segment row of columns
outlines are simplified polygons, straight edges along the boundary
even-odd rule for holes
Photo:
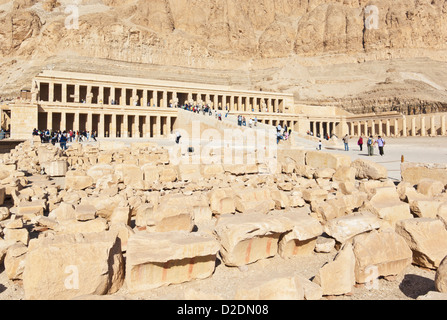
[[[71,131],[87,131],[91,133],[96,131],[98,137],[102,138],[106,137],[115,138],[119,137],[123,138],[136,137],[142,137],[146,138],[166,136],[170,134],[177,117],[175,116],[147,115],[133,115],[113,113],[109,114],[88,112],[84,113],[77,112],[73,113],[63,111],[61,112],[54,112],[51,111],[38,114],[43,117],[46,113],[46,128],[38,128],[42,130],[47,129],[52,130]],[[68,124],[68,115],[73,116],[73,123]],[[54,118],[58,119],[58,123],[54,123]]]
[[[327,136],[328,133],[330,137],[335,134],[335,135],[339,134],[337,130],[337,128],[339,124],[339,122],[333,121],[311,121],[310,124],[310,132],[315,136],[319,135],[323,137]]]
[[[436,136],[440,135],[443,136],[447,135],[446,128],[446,115],[434,115],[426,116],[421,115],[415,116],[390,119],[366,120],[361,120],[350,122],[350,135],[368,136],[370,135],[389,136],[401,136],[405,137],[410,136]],[[378,127],[376,131],[376,123]]]
[[[284,113],[284,108],[285,100],[281,98],[269,97],[256,97],[244,95],[231,95],[215,93],[202,93],[169,91],[164,89],[151,89],[153,90],[132,88],[132,89],[113,86],[97,86],[76,84],[48,82],[50,83],[39,82],[39,94],[34,99],[46,102],[60,102],[64,104],[71,102],[76,103],[84,102],[88,104],[99,104],[112,105],[112,101],[117,105],[124,106],[128,105],[135,106],[151,106],[167,108],[169,106],[182,106],[187,102],[193,105],[209,105],[215,110],[224,110],[232,112],[255,112]],[[81,95],[81,86],[86,93]],[[115,92],[121,92],[118,97]],[[70,85],[70,94],[67,92]],[[106,95],[106,89],[109,94]]]

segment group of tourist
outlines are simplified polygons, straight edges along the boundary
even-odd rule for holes
[[[281,140],[288,140],[290,137],[292,133],[292,129],[287,127],[287,125],[284,125],[284,129],[279,123],[277,127],[276,126],[277,132],[277,143],[278,145]]]
[[[44,143],[50,143],[54,145],[59,142],[61,147],[65,151],[67,148],[67,143],[78,142],[84,142],[97,141],[97,135],[96,131],[92,133],[89,131],[72,131],[74,130],[64,131],[59,130],[57,131],[50,131],[49,129],[43,130],[39,130],[35,128],[33,131],[33,136],[40,136],[41,142]]]
[[[249,128],[257,127],[258,121],[257,117],[253,118],[254,119],[250,118],[248,122],[247,121],[245,117],[239,114],[237,118],[238,126],[247,126],[247,124]]]
[[[384,139],[380,136],[379,135],[377,141],[371,134],[367,139],[364,140],[362,136],[360,136],[357,142],[357,144],[359,147],[360,151],[363,151],[363,147],[365,143],[365,140],[366,140],[366,144],[368,153],[368,156],[373,156],[374,154],[374,148],[377,144],[378,147],[380,156],[384,156],[384,148],[386,143]],[[344,148],[345,151],[349,151],[349,135],[347,135],[343,138]]]

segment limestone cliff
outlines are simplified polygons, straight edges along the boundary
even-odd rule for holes
[[[156,77],[190,81],[219,83],[254,89],[277,90],[293,92],[299,102],[338,104],[353,112],[361,112],[364,107],[370,111],[378,104],[380,110],[388,110],[396,107],[394,100],[399,99],[399,105],[433,103],[444,109],[447,99],[446,84],[447,36],[447,0],[439,0],[187,0],[0,0],[0,96],[11,96],[28,85],[32,76],[44,68],[50,68]]]

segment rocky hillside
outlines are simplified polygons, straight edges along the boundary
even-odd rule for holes
[[[186,81],[219,83],[252,89],[278,90],[294,93],[297,101],[305,103],[337,104],[353,112],[395,110],[405,111],[425,106],[431,110],[447,109],[446,73],[447,33],[447,0],[385,0],[377,1],[355,0],[88,0],[0,0],[0,96],[13,97],[22,88],[29,86],[31,77],[44,68],[95,72]]]

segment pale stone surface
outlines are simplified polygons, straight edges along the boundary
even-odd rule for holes
[[[273,278],[265,279],[257,279],[245,281],[237,288],[234,300],[304,300],[304,290],[300,280],[296,278],[292,275],[288,276],[275,275]]]
[[[27,253],[28,249],[26,244],[19,242],[8,247],[4,261],[5,270],[9,280],[23,280],[23,273],[26,265],[26,261]]]
[[[92,220],[96,218],[96,209],[94,206],[90,205],[80,205],[75,208],[75,210],[76,220],[81,221],[85,221]]]
[[[127,247],[126,274],[126,283],[128,288],[131,292],[135,292],[147,290],[171,284],[177,284],[190,281],[197,279],[204,279],[209,277],[213,274],[215,267],[216,254],[219,250],[219,244],[214,238],[200,234],[195,233],[177,232],[155,233],[143,233],[133,234],[129,239]]]
[[[95,233],[80,235],[65,235],[39,239],[31,241],[26,257],[25,268],[23,275],[23,283],[26,299],[31,300],[41,299],[50,300],[64,300],[87,294],[101,295],[112,294],[120,289],[124,281],[124,264],[119,241],[115,233]]]
[[[361,233],[368,232],[377,229],[381,228],[381,223],[379,218],[375,215],[371,213],[367,212],[360,212],[342,217],[329,220],[324,226],[325,233],[336,240],[340,243],[344,243],[355,236]]]
[[[375,162],[368,160],[358,159],[351,163],[351,167],[356,170],[356,179],[370,179],[377,180],[384,179],[388,178],[388,173],[387,169],[383,166]]]
[[[438,292],[434,291],[430,291],[425,295],[420,296],[416,299],[419,300],[429,300],[431,301],[440,300],[444,301],[447,300],[447,293]]]
[[[313,282],[321,286],[324,295],[343,295],[351,292],[355,283],[355,266],[356,262],[352,244],[347,242],[333,260],[321,267],[313,280]]]
[[[413,252],[413,263],[420,266],[433,269],[438,268],[447,251],[447,231],[443,223],[439,219],[425,218],[416,218],[399,221],[396,225],[396,232],[404,238]]]
[[[267,213],[275,208],[275,201],[271,197],[271,191],[266,188],[259,189],[255,188],[246,188],[248,189],[239,190],[235,191],[235,206],[237,211],[245,214],[258,213]]]
[[[356,236],[353,240],[354,253],[356,258],[356,266],[355,270],[357,283],[367,283],[371,284],[381,276],[394,276],[399,275],[412,263],[412,252],[404,238],[397,234],[391,229],[381,231],[374,231]]]
[[[315,249],[315,252],[320,253],[329,253],[333,251],[335,247],[336,243],[336,240],[331,238],[320,236],[317,238]]]
[[[211,209],[213,214],[228,214],[235,213],[236,209],[235,205],[234,196],[235,195],[233,189],[229,188],[221,188],[217,189],[214,189],[208,193],[208,197]]]
[[[45,163],[42,165],[45,169],[45,172],[48,176],[53,177],[63,177],[66,175],[68,168],[68,164],[66,160],[55,160],[57,161],[52,161]]]
[[[435,286],[436,288],[439,292],[447,294],[447,255],[441,262],[436,272],[435,281]]]
[[[333,175],[332,178],[333,181],[343,182],[347,183],[349,182],[354,183],[356,178],[356,169],[350,166],[342,166],[337,169]]]
[[[435,164],[413,163],[403,163],[401,166],[401,172],[402,180],[410,183],[413,185],[418,185],[421,180],[426,179],[430,179],[440,181],[443,185],[447,185],[447,172],[445,164]]]
[[[330,168],[336,170],[344,166],[351,166],[351,159],[349,156],[336,154],[331,154],[322,152],[314,151],[308,151],[306,154],[306,165],[316,169],[321,169]]]
[[[444,188],[444,184],[440,181],[438,180],[428,179],[421,179],[417,185],[417,191],[420,193],[425,195],[429,197],[433,197],[439,195],[443,192]]]
[[[278,212],[270,214],[272,215],[278,215],[287,220],[292,226],[292,230],[284,234],[281,238],[278,245],[278,252],[281,257],[286,258],[299,255],[302,256],[311,255],[314,251],[316,244],[317,237],[321,235],[323,231],[323,228],[318,220],[310,216],[307,210],[291,210],[291,209],[286,212]]]
[[[83,190],[87,188],[92,186],[94,182],[92,177],[89,176],[85,173],[81,171],[77,171],[71,170],[66,173],[65,182],[65,189],[70,190]]]
[[[374,190],[375,193],[371,196],[370,195],[369,201],[365,203],[364,209],[373,213],[385,221],[391,226],[395,226],[396,223],[401,220],[409,219],[413,217],[410,212],[409,204],[404,202],[400,201],[399,195],[395,187],[379,187]]]
[[[269,216],[262,214],[246,214],[242,215],[222,215],[219,220],[215,228],[215,232],[221,245],[220,253],[225,264],[229,266],[242,266],[264,259],[275,256],[278,250],[278,242],[280,235],[292,229],[289,221],[277,216]]]
[[[60,221],[55,230],[58,234],[69,234],[84,233],[82,234],[91,233],[99,233],[107,230],[108,228],[107,220],[103,218],[96,218],[96,219],[85,221],[79,221],[75,219],[71,220],[66,220]]]

